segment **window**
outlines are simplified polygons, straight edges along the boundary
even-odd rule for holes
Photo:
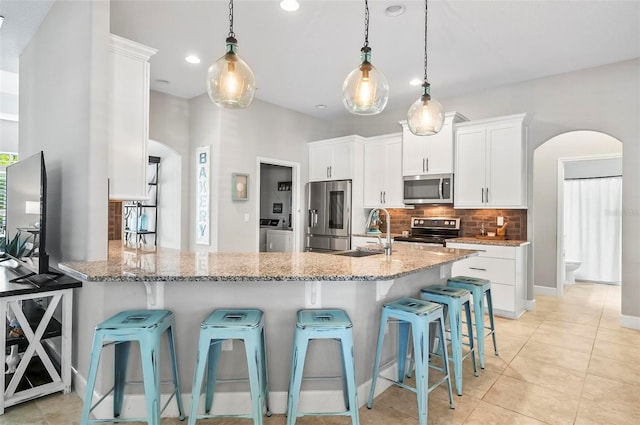
[[[18,161],[18,154],[14,153],[0,152],[0,236],[4,238],[5,230],[6,200],[6,167]]]

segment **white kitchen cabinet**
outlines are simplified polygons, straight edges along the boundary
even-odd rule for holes
[[[430,174],[448,174],[454,172],[454,146],[455,126],[459,123],[468,119],[461,114],[454,112],[450,112],[445,114],[445,119],[443,127],[437,134],[430,136],[417,136],[412,133],[407,126],[406,121],[399,122],[402,126],[402,138],[403,144],[402,151],[402,162],[403,166],[402,171],[402,176],[412,176]]]
[[[146,174],[148,158],[147,151],[149,119],[149,59],[157,50],[112,34],[110,40],[109,69],[109,130],[108,155],[109,198],[116,200],[143,200],[147,198],[147,183]]]
[[[358,148],[358,143],[362,143],[363,139],[359,136],[348,136],[332,139],[313,142],[309,143],[309,181],[317,181],[340,180],[353,179],[357,168],[355,164],[362,153]]]
[[[526,128],[525,123],[525,114],[461,123],[456,126],[455,153],[454,208],[527,208]]]
[[[393,208],[404,207],[403,198],[402,159],[402,137],[401,133],[368,138],[364,145],[364,190],[364,208],[380,207]]]
[[[510,246],[500,246],[479,244],[453,243],[447,242],[447,248],[469,249],[478,251],[479,255],[452,263],[452,276],[467,276],[491,280],[491,286],[494,314],[509,318],[519,318],[524,312],[526,308],[527,266],[527,244],[514,247]]]
[[[266,252],[292,252],[293,248],[293,232],[288,230],[282,230],[268,229],[266,235]]]
[[[351,245],[351,249],[364,248],[373,249],[380,248],[380,245],[378,237],[374,235],[368,236],[363,236],[357,235],[359,236],[352,236]]]

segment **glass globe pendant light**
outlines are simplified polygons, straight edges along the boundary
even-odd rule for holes
[[[345,80],[342,87],[343,95],[343,104],[349,112],[359,115],[372,115],[380,113],[385,107],[388,101],[389,89],[388,83],[384,74],[375,68],[371,63],[371,49],[368,42],[369,14],[368,0],[365,0],[365,40],[364,45],[361,50],[361,64],[352,71]]]
[[[407,125],[412,133],[419,136],[427,136],[436,134],[442,129],[444,122],[444,111],[442,105],[430,95],[430,85],[427,78],[427,29],[428,1],[425,0],[425,27],[424,50],[424,80],[422,86],[422,95],[410,108],[407,115]]]
[[[233,28],[233,0],[229,1],[229,33],[226,39],[226,53],[208,68],[207,83],[207,91],[211,101],[222,107],[233,109],[239,109],[248,107],[253,100],[255,92],[255,78],[253,72],[249,67],[237,54],[238,47]]]

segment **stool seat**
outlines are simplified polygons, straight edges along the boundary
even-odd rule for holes
[[[479,286],[484,287],[491,286],[491,281],[487,279],[465,276],[456,276],[448,279],[448,284],[454,282],[471,285]]]
[[[86,393],[80,420],[80,425],[87,425],[92,423],[145,421],[150,425],[160,425],[161,414],[173,397],[176,398],[180,420],[184,419],[184,415],[180,390],[173,329],[174,325],[174,314],[168,310],[131,310],[120,312],[97,325],[94,332],[92,351],[87,379]],[[123,406],[130,347],[133,341],[139,342],[143,376],[143,381],[147,416],[143,418],[133,418],[119,419]],[[114,370],[114,387],[92,406],[94,391],[102,348],[109,343],[115,343]],[[165,405],[161,408],[160,377],[158,362],[158,354],[161,346],[160,341],[163,334],[167,334],[174,389]],[[108,396],[113,390],[113,419],[89,419],[90,412]]]
[[[97,325],[95,329],[100,330],[138,329],[148,329],[157,327],[165,320],[173,316],[172,311],[162,310],[132,310],[130,311],[124,311],[120,312]]]
[[[297,311],[297,318],[295,330],[291,366],[287,408],[287,425],[295,425],[297,418],[303,416],[325,416],[329,415],[350,416],[352,425],[359,425],[357,388],[355,376],[355,365],[353,351],[353,342],[352,323],[348,315],[344,310],[336,309],[305,309]],[[312,412],[299,412],[298,408],[306,354],[310,340],[330,339],[339,341],[341,349],[343,392],[345,411],[316,413]]]
[[[268,399],[269,398],[263,311],[256,309],[220,309],[212,312],[201,324],[196,365],[193,382],[191,408],[188,425],[195,425],[197,419],[228,417],[245,418],[252,418],[255,425],[263,425],[263,409],[265,409],[267,416],[271,415]],[[213,403],[215,384],[226,380],[216,378],[220,361],[222,340],[237,339],[244,342],[248,374],[248,379],[228,380],[234,382],[243,381],[249,381],[252,414],[223,415],[210,414]],[[198,409],[203,382],[205,386],[205,414],[199,414]]]
[[[490,335],[492,336],[495,356],[498,354],[495,331],[495,327],[491,291],[491,282],[487,279],[478,278],[466,276],[456,276],[448,279],[447,284],[449,287],[458,288],[470,291],[473,299],[476,334],[478,353],[481,368],[485,369],[485,338]],[[486,297],[490,324],[488,328],[484,326],[484,301]],[[485,334],[485,329],[489,329],[491,331]]]
[[[301,310],[297,312],[297,320],[296,327],[300,328],[313,327],[328,327],[335,328],[337,327],[348,328],[352,327],[351,320],[345,311],[336,309],[318,309],[316,310]]]
[[[384,304],[384,307],[394,309],[400,310],[405,312],[414,314],[419,315],[427,315],[442,307],[440,304],[434,303],[428,301],[406,297]]]
[[[445,344],[443,305],[423,300],[405,297],[384,304],[382,310],[371,387],[367,406],[370,410],[373,406],[377,378],[385,379],[400,387],[416,393],[417,397],[419,425],[427,425],[428,419],[428,394],[439,385],[446,381],[451,409],[456,406],[453,401],[447,351]],[[397,334],[397,380],[390,379],[379,373],[385,333],[387,322],[391,319],[398,323]],[[413,342],[413,349],[416,371],[415,388],[404,384],[408,344],[410,335]],[[430,346],[432,342],[430,335],[430,328],[432,324],[436,324],[439,335],[438,341],[439,349],[442,354],[442,369],[436,366],[430,362]],[[438,370],[444,373],[444,377],[429,387],[429,368]]]
[[[206,319],[202,322],[201,327],[231,327],[235,328],[242,327],[254,328],[258,327],[262,320],[263,315],[262,311],[255,309],[231,310],[224,310],[216,310]]]
[[[421,293],[428,293],[433,294],[450,297],[454,297],[459,298],[469,294],[468,290],[450,287],[442,285],[435,285],[429,286],[421,289]]]

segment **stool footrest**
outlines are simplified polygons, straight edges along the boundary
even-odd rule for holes
[[[198,419],[206,419],[225,418],[249,418],[249,419],[253,418],[253,414],[212,414],[203,414],[201,415],[196,415],[195,418]]]
[[[298,412],[295,417],[312,416],[351,416],[351,413],[348,411],[343,411],[339,412]]]

